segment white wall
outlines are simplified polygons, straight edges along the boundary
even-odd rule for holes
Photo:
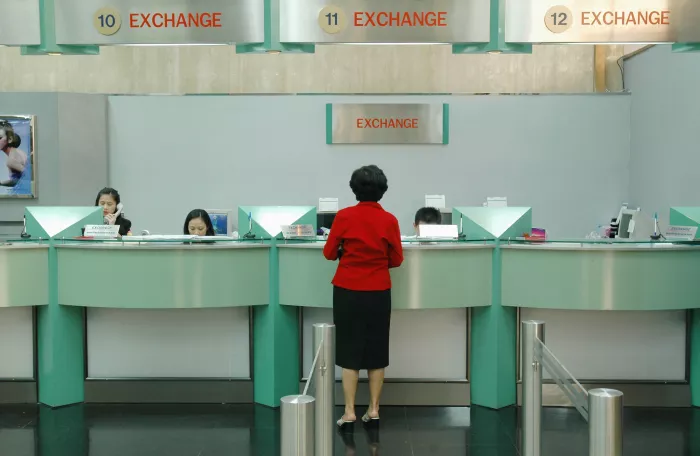
[[[670,46],[656,46],[632,58],[625,63],[625,74],[626,86],[632,93],[631,116],[631,141],[630,192],[635,205],[639,205],[648,213],[658,212],[663,222],[668,219],[670,206],[700,206],[698,183],[700,176],[700,147],[700,53],[672,53]]]
[[[527,95],[519,96],[117,96],[109,97],[109,183],[121,192],[126,216],[132,220],[135,230],[148,229],[153,233],[180,232],[187,211],[196,208],[236,208],[240,205],[316,205],[319,197],[339,197],[341,206],[355,204],[347,182],[353,169],[372,162],[383,168],[388,176],[390,188],[382,203],[399,217],[403,230],[409,231],[415,210],[424,204],[424,194],[446,194],[448,206],[479,205],[489,196],[508,196],[510,205],[533,206],[533,224],[547,228],[554,237],[582,237],[615,214],[628,195],[629,129],[629,95]],[[325,102],[446,102],[450,104],[450,144],[446,146],[329,146],[325,144]]]

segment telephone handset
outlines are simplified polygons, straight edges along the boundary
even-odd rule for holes
[[[119,216],[123,210],[124,207],[122,203],[119,203],[117,206],[117,211],[113,214],[115,217],[115,218]],[[108,221],[106,217],[104,219],[104,223],[108,223]]]

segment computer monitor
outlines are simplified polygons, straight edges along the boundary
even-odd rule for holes
[[[337,212],[317,212],[317,228],[319,229],[324,228],[331,229],[334,220],[336,216]]]
[[[640,240],[649,240],[654,231],[654,221],[652,217],[642,212],[640,208],[631,209],[624,205],[620,211],[617,220],[618,230],[617,237],[621,239]]]
[[[447,208],[442,208],[441,210],[440,208],[441,218],[441,225],[452,225],[452,210]]]
[[[219,236],[231,236],[233,232],[233,215],[234,211],[231,209],[205,209],[209,215],[216,235]]]

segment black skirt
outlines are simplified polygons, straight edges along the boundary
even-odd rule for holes
[[[355,291],[342,288],[334,287],[333,298],[333,317],[336,330],[336,364],[343,368],[355,370],[369,370],[385,368],[389,365],[389,341],[391,306],[391,290],[379,291]]]

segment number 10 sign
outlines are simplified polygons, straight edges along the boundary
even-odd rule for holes
[[[105,36],[111,36],[118,32],[121,27],[122,20],[119,11],[111,7],[105,7],[97,10],[94,15],[93,20],[93,24],[96,30],[101,34]]]
[[[56,43],[62,45],[76,45],[183,44],[211,44],[260,43],[265,41],[264,27],[265,23],[264,4],[263,0],[110,0],[108,5],[105,0],[63,0],[54,2],[56,33]]]

